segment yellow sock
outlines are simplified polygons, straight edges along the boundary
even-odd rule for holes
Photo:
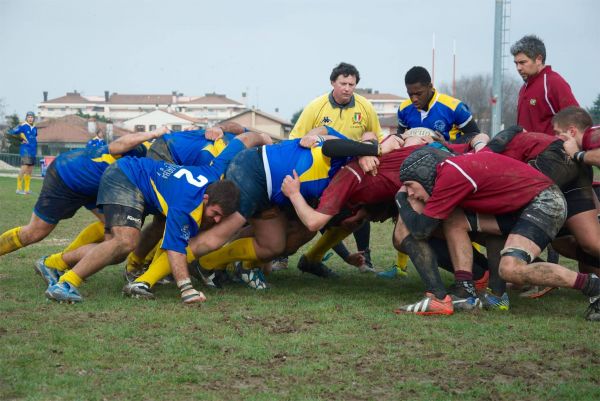
[[[24,189],[26,192],[30,192],[30,189],[31,175],[26,174],[25,176],[24,174]]]
[[[226,267],[228,263],[236,261],[258,261],[252,237],[246,237],[234,241],[206,255],[202,256],[199,260],[202,267],[209,270],[217,269]]]
[[[408,262],[408,255],[405,254],[401,252],[399,252],[398,251],[397,256],[396,266],[404,270],[406,269]]]
[[[145,257],[143,263],[147,265],[149,265],[152,261],[153,260],[156,253],[160,247],[161,243],[162,245],[162,240],[155,245],[155,246]]]
[[[478,252],[483,253],[483,247],[479,244],[475,242],[472,242],[473,247],[478,251]]]
[[[104,238],[104,225],[101,221],[97,221],[90,224],[81,231],[77,236],[63,251],[65,253],[77,249],[82,246],[88,244],[101,242]]]
[[[127,272],[131,272],[140,270],[142,269],[144,264],[145,258],[137,255],[133,252],[130,252],[127,258],[126,269]]]
[[[351,231],[346,230],[340,227],[334,227],[327,230],[312,247],[309,251],[307,251],[304,255],[309,262],[320,262],[323,258],[326,252],[351,234]]]
[[[257,262],[255,261],[242,261],[242,268],[245,270],[249,270],[253,269],[257,267]]]
[[[168,260],[168,256],[167,252],[159,248],[156,252],[153,259],[148,268],[142,275],[135,280],[135,282],[143,282],[148,283],[152,287],[159,281],[166,276],[171,273],[170,265]]]
[[[59,282],[67,282],[76,287],[78,287],[82,284],[83,280],[83,279],[76,274],[76,273],[71,270],[70,270],[63,274],[59,280]]]
[[[23,178],[20,176],[18,176],[17,179],[17,191],[22,191],[23,189]]]
[[[62,271],[68,270],[70,266],[67,265],[62,258],[63,252],[59,252],[51,255],[46,258],[44,262],[46,265],[55,269]]]
[[[19,237],[19,233],[22,227],[16,227],[9,230],[0,235],[0,256],[14,251],[23,247]]]

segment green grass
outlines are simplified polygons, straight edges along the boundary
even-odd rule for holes
[[[510,313],[477,312],[443,317],[398,316],[391,312],[396,306],[421,298],[422,286],[412,267],[408,278],[386,281],[357,273],[335,257],[328,262],[342,277],[337,280],[324,280],[298,272],[294,267],[268,277],[272,288],[262,294],[234,284],[218,291],[205,290],[209,300],[201,307],[185,307],[180,302],[176,288],[159,286],[155,302],[122,298],[122,266],[110,266],[87,281],[81,288],[86,301],[77,305],[52,304],[44,298],[44,282],[33,273],[32,264],[40,256],[59,250],[93,217],[83,210],[72,219],[61,223],[46,241],[0,258],[0,400],[418,400],[600,400],[600,352],[597,339],[600,326],[582,320],[587,301],[575,291],[559,290],[537,301],[525,301],[512,294]],[[35,198],[14,195],[15,179],[0,177],[1,232],[28,221]],[[394,262],[390,224],[372,226],[372,247],[376,265],[382,268]],[[33,190],[39,193],[41,181],[34,179]],[[296,265],[297,256],[290,258],[290,266]]]

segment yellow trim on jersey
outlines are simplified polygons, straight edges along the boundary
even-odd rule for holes
[[[452,111],[456,110],[457,106],[460,104],[460,100],[457,99],[445,94],[441,93],[440,93],[438,98],[437,101],[451,109]]]
[[[320,147],[311,148],[311,151],[313,162],[309,169],[307,170],[299,176],[300,182],[305,182],[314,181],[322,179],[328,178],[331,166],[331,162],[330,158],[323,155],[321,151],[323,149]]]
[[[204,204],[202,201],[199,206],[190,213],[190,216],[197,222],[198,226],[199,228],[200,226],[200,225],[203,213],[203,208]]]
[[[225,148],[228,145],[220,138],[219,138],[212,144],[207,144],[202,150],[208,151],[213,157],[217,157]]]
[[[400,111],[411,105],[412,105],[412,100],[411,102],[410,98],[401,102],[399,109]]]
[[[102,156],[97,158],[93,158],[92,161],[97,162],[104,162],[108,164],[111,164],[115,162],[116,160],[115,156],[112,155],[107,153],[108,154],[103,154]]]
[[[164,198],[160,193],[156,187],[156,186],[154,182],[150,177],[150,182],[154,191],[156,195],[162,210],[162,213],[166,216],[168,212],[168,205]]]
[[[291,139],[296,139],[300,138],[314,128],[322,126],[329,126],[333,128],[350,139],[356,140],[360,140],[363,133],[368,131],[375,132],[381,141],[383,135],[376,111],[371,103],[364,97],[355,93],[354,98],[355,103],[353,107],[343,108],[334,107],[329,100],[329,92],[315,99],[306,106],[292,130],[289,137]]]

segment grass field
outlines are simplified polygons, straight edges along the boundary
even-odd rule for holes
[[[510,313],[475,312],[443,317],[398,316],[391,312],[397,305],[417,300],[424,290],[413,268],[408,278],[386,281],[353,271],[334,256],[329,265],[342,274],[340,280],[326,280],[300,273],[295,267],[269,276],[270,290],[261,293],[233,284],[219,291],[204,290],[209,299],[201,308],[181,305],[176,287],[159,287],[156,301],[132,300],[121,296],[123,266],[108,267],[82,285],[83,303],[77,305],[53,304],[44,298],[45,283],[33,273],[33,263],[38,257],[62,249],[92,218],[88,212],[81,212],[72,219],[61,223],[52,235],[41,243],[0,258],[0,400],[459,400],[600,400],[600,325],[584,321],[582,316],[588,301],[575,291],[559,290],[537,301],[521,300],[512,293]],[[1,232],[28,221],[35,198],[14,195],[15,179],[0,177]],[[383,269],[394,261],[390,224],[373,225],[371,242],[376,265]],[[39,192],[41,181],[33,181],[33,191]],[[289,259],[294,267],[298,256]]]

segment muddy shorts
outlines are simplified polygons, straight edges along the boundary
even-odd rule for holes
[[[72,218],[79,208],[84,207],[91,210],[96,207],[96,197],[82,194],[74,191],[66,185],[58,173],[53,162],[48,168],[43,182],[41,191],[34,208],[33,212],[41,219],[49,224],[56,224],[61,220]]]
[[[513,214],[497,216],[498,223],[503,234],[517,234],[526,237],[535,243],[543,250],[556,236],[566,220],[566,201],[560,189],[554,185],[542,191],[528,205],[524,207],[519,215]],[[510,223],[514,220],[514,224]]]
[[[35,156],[27,155],[22,155],[21,158],[21,165],[26,165],[31,166],[35,165],[36,161],[36,157]]]
[[[139,189],[129,179],[118,166],[115,162],[107,168],[102,177],[98,193],[98,198],[97,202],[103,209],[105,217],[105,227],[107,232],[111,227],[120,226],[126,226],[141,229],[144,220],[146,207],[143,195]]]
[[[164,138],[161,137],[156,139],[152,144],[148,150],[146,158],[147,157],[154,160],[162,160],[172,164],[178,164],[173,161],[173,157]]]
[[[225,175],[226,179],[233,181],[240,191],[240,203],[238,211],[241,215],[248,219],[263,211],[272,207],[268,194],[266,174],[262,158],[262,147],[242,150],[233,158],[226,171]]]

